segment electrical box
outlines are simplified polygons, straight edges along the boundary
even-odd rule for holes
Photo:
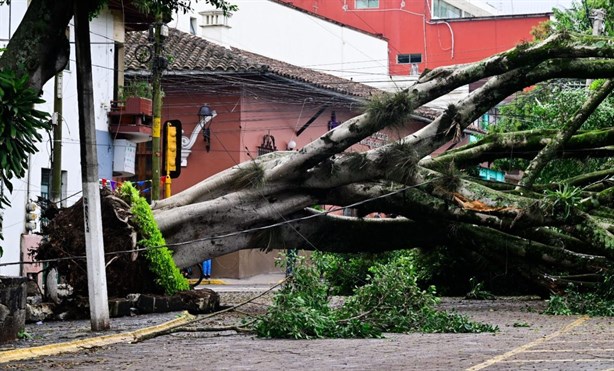
[[[114,176],[125,177],[135,176],[136,145],[135,143],[125,139],[116,139],[114,142],[114,151],[113,174]]]

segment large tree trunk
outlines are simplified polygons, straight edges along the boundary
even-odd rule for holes
[[[18,71],[29,76],[29,86],[37,91],[41,90],[44,84],[59,71],[63,70],[68,62],[70,53],[70,47],[67,35],[67,26],[74,13],[74,0],[32,0],[23,19],[3,54],[0,58],[0,69],[5,69]]]

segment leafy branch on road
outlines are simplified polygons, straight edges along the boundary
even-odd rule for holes
[[[353,295],[348,296],[342,306],[335,308],[330,305],[330,284],[322,276],[317,262],[308,262],[303,258],[298,259],[294,268],[292,278],[276,293],[273,304],[265,315],[261,316],[254,327],[260,337],[305,339],[318,338],[358,338],[381,337],[384,332],[450,332],[454,333],[467,332],[496,332],[498,327],[474,322],[459,314],[441,311],[436,309],[439,300],[435,295],[434,286],[424,291],[418,287],[416,270],[412,259],[407,256],[400,256],[387,263],[378,263],[370,268],[371,275],[366,278],[367,282],[364,286],[356,288]]]

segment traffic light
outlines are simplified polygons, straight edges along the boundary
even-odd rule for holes
[[[172,179],[179,177],[181,170],[181,142],[182,126],[180,120],[169,120],[164,123],[163,130],[164,144],[163,148],[164,160],[164,175],[170,175]]]

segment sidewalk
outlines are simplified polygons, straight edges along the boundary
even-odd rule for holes
[[[246,292],[263,291],[280,282],[285,278],[285,273],[270,273],[268,274],[263,274],[243,279],[221,278],[211,279],[216,283],[207,284],[205,279],[197,288],[203,287],[211,289],[217,292]]]
[[[25,338],[8,344],[0,345],[0,364],[15,359],[26,359],[42,355],[58,354],[64,352],[78,351],[80,349],[131,341],[134,332],[147,331],[158,326],[163,326],[172,321],[181,321],[190,316],[182,312],[170,312],[111,318],[110,321],[111,329],[103,332],[92,332],[89,320],[50,321],[26,324],[25,331]],[[208,288],[219,293],[255,293],[265,291],[285,278],[284,273],[274,273],[259,275],[244,279],[223,278],[212,280],[215,284],[201,284],[196,289]],[[221,295],[221,301],[233,300],[232,295]]]

